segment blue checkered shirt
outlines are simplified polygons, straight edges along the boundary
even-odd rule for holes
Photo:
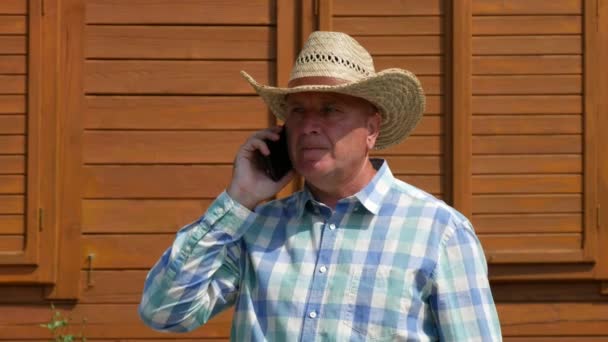
[[[179,230],[174,242],[148,274],[139,311],[144,322],[154,329],[181,332],[195,329],[226,308],[235,305],[231,336],[236,341],[339,341],[387,340],[428,341],[501,341],[500,327],[487,276],[487,266],[482,249],[469,221],[457,211],[428,194],[395,178],[385,161],[370,183],[357,194],[339,201],[334,210],[316,201],[306,189],[286,198],[261,205],[252,212],[233,200],[224,191],[211,205],[203,217]]]

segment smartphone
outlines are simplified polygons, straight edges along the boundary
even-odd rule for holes
[[[257,151],[259,163],[262,170],[274,181],[278,181],[290,171],[293,167],[289,157],[287,142],[286,128],[283,126],[279,134],[280,136],[279,140],[275,141],[267,139],[265,141],[270,151],[270,155],[265,156],[259,151]]]

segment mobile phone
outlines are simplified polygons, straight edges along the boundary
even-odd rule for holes
[[[290,171],[293,167],[289,157],[287,141],[286,128],[283,126],[279,134],[280,136],[279,140],[275,141],[264,139],[270,151],[270,155],[265,156],[259,151],[257,151],[260,167],[274,182],[278,181]]]

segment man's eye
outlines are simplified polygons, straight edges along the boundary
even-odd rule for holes
[[[324,108],[323,106],[322,112],[324,113],[328,113],[328,114],[336,112],[338,110],[333,106],[325,106]]]
[[[303,111],[304,111],[302,107],[293,107],[289,109],[289,112],[292,113],[303,113]]]

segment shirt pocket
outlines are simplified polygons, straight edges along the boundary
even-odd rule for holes
[[[407,335],[407,322],[412,304],[412,290],[415,285],[415,272],[394,267],[370,266],[352,266],[351,275],[346,290],[344,310],[342,323],[352,329],[354,339],[378,341],[393,340],[399,336]]]

